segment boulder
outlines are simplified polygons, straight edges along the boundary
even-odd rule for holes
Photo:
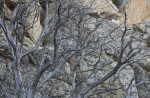
[[[39,6],[36,5],[32,5],[34,6],[29,7],[28,11],[31,11],[29,18],[28,16],[26,20],[28,27],[32,29],[29,29],[28,34],[29,32],[29,37],[34,43],[38,41],[38,39],[42,31],[42,26],[40,22],[40,10],[42,10],[38,8],[34,8]]]
[[[4,12],[2,14],[5,20],[10,20],[12,15],[12,13],[10,9],[5,5],[7,4],[4,4],[4,6],[2,10]]]
[[[150,20],[150,0],[131,0],[125,8],[125,10],[127,14],[127,23],[129,27],[132,27],[133,24],[137,24],[145,21]],[[121,18],[121,24],[124,20],[124,18]]]
[[[88,7],[92,6],[92,8],[89,12],[89,16],[91,16],[95,18],[105,18],[110,21],[118,20],[120,15],[118,12],[119,11],[117,7],[115,6],[111,0],[95,0],[93,3],[93,0],[84,0],[83,3],[85,6],[90,6]]]
[[[97,13],[105,12],[118,13],[118,11],[117,7],[113,4],[111,0],[94,0],[94,3],[93,0],[84,0],[83,3],[84,5],[91,6],[91,2],[92,4],[92,8],[93,8],[92,12],[99,12]]]
[[[20,6],[16,17],[23,17],[19,20],[21,20],[23,24],[26,24],[26,31],[28,28],[27,34],[31,41],[35,42],[33,43],[37,42],[38,39],[42,31],[42,27],[43,28],[41,24],[40,16],[41,16],[45,17],[39,12],[42,12],[42,8],[38,6],[40,5],[38,3],[34,3],[34,1],[32,0],[28,0],[20,2],[17,0],[16,1],[12,0],[5,0],[4,11],[2,12],[5,12],[4,15],[5,16],[7,20],[11,18],[13,12],[18,3],[22,3],[21,4]],[[26,9],[25,11],[25,6],[30,6]],[[28,2],[32,2],[30,4],[26,3]],[[28,15],[28,17],[24,16],[27,15]],[[42,17],[42,21],[44,20]],[[24,17],[26,18],[23,18]]]

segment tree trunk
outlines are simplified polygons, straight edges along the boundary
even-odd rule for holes
[[[18,61],[13,61],[13,65],[12,69],[14,77],[14,79],[16,84],[17,94],[17,98],[25,98],[24,86],[23,86],[21,73],[19,69],[20,63],[16,62]]]

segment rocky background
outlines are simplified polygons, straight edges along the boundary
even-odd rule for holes
[[[150,0],[121,0],[123,1],[115,0],[78,0],[72,3],[72,0],[47,0],[49,1],[41,0],[26,0],[22,1],[16,0],[1,0],[0,3],[0,72],[0,98],[33,98],[32,93],[37,92],[33,97],[42,98],[150,98],[150,75],[149,77],[150,67],[149,51],[150,43]],[[15,61],[12,48],[7,36],[6,37],[8,31],[12,37],[14,42],[18,42],[17,47],[23,45],[22,51],[25,53],[30,50],[34,50],[20,60],[19,70],[21,74],[24,94],[22,96],[18,96],[18,91],[15,80],[14,61]],[[32,81],[34,85],[34,79],[38,76],[38,72],[41,72],[40,68],[44,68],[50,63],[54,63],[46,69],[40,78],[36,89],[31,89]],[[99,84],[96,84],[115,69],[121,59],[124,63],[129,57],[130,62],[122,64],[116,73],[112,73],[110,78]],[[121,44],[124,39],[123,43],[127,46],[123,52],[122,58],[119,57],[122,52],[120,42]],[[59,13],[59,8],[63,7],[64,12]],[[71,5],[72,9],[68,11],[64,10],[66,6],[69,9]],[[51,17],[51,19],[47,24],[47,16]],[[18,29],[14,29],[16,23],[18,23]],[[22,36],[25,33],[24,39],[22,43]],[[65,20],[67,16],[71,20]],[[16,37],[17,31],[20,32]],[[7,30],[2,26],[5,25]],[[13,27],[9,25],[13,23]],[[64,53],[62,57],[60,53]],[[79,23],[77,26],[76,20]],[[80,95],[85,94],[85,97]],[[90,91],[86,91],[87,88]],[[19,8],[16,12],[17,7]],[[38,46],[38,48],[33,48]]]

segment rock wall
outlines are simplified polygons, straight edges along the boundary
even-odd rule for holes
[[[103,0],[98,0],[92,5],[94,5],[92,10],[89,14],[89,16],[96,15],[101,18],[110,17],[106,19],[108,20],[112,20],[112,18],[117,20],[119,16],[118,9],[114,6],[110,0],[109,1]],[[127,85],[129,85],[132,78],[134,74],[133,69],[129,67],[129,68],[127,66],[127,69],[125,69],[122,71],[121,71],[119,80],[115,82],[116,83],[112,86],[119,88],[120,84],[122,87],[122,84],[124,88],[119,90],[120,91],[116,91],[112,92],[116,94],[113,94],[115,95],[107,93],[103,95],[100,95],[98,96],[104,98],[104,96],[110,96],[106,98],[112,98],[113,95],[114,97],[115,98],[119,98],[125,94],[124,90],[122,90],[127,88]],[[30,7],[32,9],[27,9],[28,11],[30,10],[32,11],[31,16],[38,15],[37,20],[33,26],[33,28],[28,31],[28,33],[29,35],[34,37],[37,42],[38,38],[38,37],[42,31],[42,29],[41,20],[45,20],[43,19],[39,19],[42,17],[40,16],[44,17],[43,11],[44,13],[45,9],[45,5],[41,5],[45,3],[40,1],[41,7],[39,10],[35,10]],[[144,10],[137,9],[140,13],[144,13],[145,12],[144,16],[140,15],[139,16],[135,14],[133,10],[137,8],[137,4],[136,6],[135,0],[132,0],[126,8],[126,9],[128,16],[128,24],[139,23],[144,20],[147,20],[143,17],[145,17],[149,14],[147,14],[148,10]],[[3,10],[4,10],[6,16],[11,16],[6,18],[11,19],[11,18],[14,8],[13,0],[6,0]],[[86,58],[86,60],[82,62],[80,62],[80,69],[81,69],[91,68],[87,66],[90,65],[89,62],[86,62],[87,60],[93,62],[93,63],[97,62],[96,58],[94,58],[94,57],[98,57],[99,51],[97,52],[96,50],[96,55],[92,56],[94,55],[93,54]],[[115,27],[109,28],[109,25],[106,24],[108,23],[104,23],[104,25],[96,31],[97,32],[93,34],[93,41],[96,37],[96,33],[98,38],[104,31],[106,33],[107,31],[112,29],[115,28],[116,24],[110,24]],[[61,82],[51,81],[50,83],[54,82],[54,84],[59,83],[61,84],[55,86],[61,87],[60,88],[61,91],[60,91],[59,93],[57,89],[56,90],[54,93],[59,95],[61,93],[64,91],[69,89],[71,92],[71,87],[69,87],[66,83],[65,86],[66,88],[62,87],[64,86],[64,84],[61,80]],[[32,24],[35,20],[34,19],[34,17],[27,17],[26,20],[26,21],[28,24],[30,28]],[[35,73],[35,68],[32,68],[29,66],[25,67],[24,69],[25,73],[30,72],[34,69],[33,73],[30,74],[33,74]],[[103,77],[104,73],[108,73],[108,70],[104,71],[103,70],[99,72],[99,77]],[[2,59],[2,61],[0,56],[0,61],[1,65],[6,66],[6,62]],[[66,67],[66,70],[69,72],[67,73],[71,73],[71,67]],[[86,0],[83,2],[87,5],[89,5],[90,1],[91,0]],[[105,84],[101,85],[103,86],[107,85],[109,83],[109,79]],[[135,86],[133,89],[134,92],[137,92],[137,90]],[[89,79],[90,80],[86,81],[90,83],[94,81],[93,80]],[[93,22],[97,23],[97,19],[93,19]],[[135,98],[138,98],[138,96],[136,95],[131,95]],[[1,76],[2,76],[4,72],[0,71]],[[88,24],[89,27],[93,27],[93,25]],[[11,66],[11,61],[7,61],[10,62],[8,65]],[[104,56],[102,57],[106,57],[105,53],[103,53]],[[108,67],[116,67],[112,65]],[[142,4],[143,8],[147,9],[148,7],[145,8]],[[118,35],[120,34],[120,30],[117,34]],[[105,60],[108,58],[101,58]],[[133,19],[131,18],[137,18],[135,19],[131,20]],[[116,40],[118,40],[116,35]],[[105,88],[103,87],[98,87],[101,88]],[[0,70],[5,69],[3,68]],[[74,57],[73,60],[75,60]],[[3,61],[4,63],[4,64],[2,63]],[[147,0],[142,0],[145,1]],[[136,3],[139,4],[141,3]],[[142,20],[137,20],[140,19]],[[108,27],[109,29],[107,30]],[[31,66],[33,67],[32,64]],[[140,0],[136,0],[138,1]],[[1,5],[1,1],[0,3]],[[7,3],[8,1],[8,5]],[[134,8],[135,6],[136,8]],[[141,8],[140,6],[139,8]],[[42,13],[41,11],[42,9]],[[7,10],[7,14],[6,12]],[[40,15],[41,13],[42,15]],[[116,16],[117,18],[115,18]],[[2,42],[1,40],[0,42]],[[100,63],[99,65],[101,65]],[[115,63],[114,65],[116,65]],[[26,67],[30,67],[28,68]],[[129,70],[127,70],[128,68]],[[2,70],[4,71],[6,70]],[[85,75],[87,75],[86,73]],[[94,9],[95,8],[97,9]],[[134,15],[136,16],[133,16]],[[10,80],[11,82],[11,79]],[[93,56],[93,58],[92,57]]]
[[[38,38],[40,35],[42,31],[43,27],[42,26],[43,21],[44,23],[45,11],[45,5],[44,1],[40,1],[39,3],[34,3],[34,0],[27,0],[19,2],[18,0],[5,0],[2,2],[1,0],[1,4],[3,4],[2,10],[2,14],[4,18],[5,19],[9,21],[10,21],[13,13],[18,3],[19,5],[20,3],[20,6],[18,10],[18,13],[16,14],[19,14],[21,18],[20,21],[22,21],[24,25],[25,24],[27,25],[26,29],[28,29],[27,32],[27,36],[31,41],[35,43],[36,41],[37,43]],[[26,9],[23,9],[26,7],[24,6],[30,6]],[[26,17],[27,14],[30,17]]]
[[[107,17],[108,20],[113,20],[111,19],[117,16],[118,18],[120,14],[117,12],[119,11],[117,7],[113,4],[111,0],[95,0],[95,2],[92,1],[94,0],[84,0],[84,5],[92,6],[92,8],[89,13],[90,13],[90,15],[94,17],[95,15],[96,18],[101,17],[102,18]]]
[[[130,0],[130,1],[126,7],[125,6],[125,10],[127,14],[127,18],[128,18],[127,22],[130,28],[131,26],[132,28],[132,24],[136,24],[144,22],[148,20],[150,20],[150,0]],[[123,19],[120,20],[123,21]]]

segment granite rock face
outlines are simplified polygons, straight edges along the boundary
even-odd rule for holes
[[[22,1],[14,0],[16,1],[12,0],[4,0],[3,4],[2,13],[3,17],[9,21],[11,19],[12,15],[13,14],[15,9],[16,9],[16,4],[20,4],[20,6],[18,10],[17,16],[20,17],[25,17],[21,19],[19,20],[23,23],[22,24],[26,25],[27,31],[27,36],[31,41],[35,43],[36,41],[37,43],[38,37],[39,37],[41,33],[43,28],[41,23],[45,22],[44,21],[44,19],[43,19],[45,14],[44,7],[45,6],[43,2],[42,1],[38,3],[34,3],[34,0],[28,0]],[[24,9],[26,5],[27,6],[29,7],[26,9]],[[29,15],[29,17],[27,17],[25,16]],[[35,15],[36,17],[36,18],[34,17]]]
[[[119,10],[118,9],[113,3],[111,0],[95,0],[92,5],[93,5],[91,10],[89,12],[89,16],[91,16],[95,18],[105,18],[109,21],[115,22],[115,23],[119,24],[119,21],[118,20],[120,16],[120,13],[118,13]],[[91,4],[93,0],[84,0],[83,4],[85,5],[92,6],[89,4]]]
[[[58,73],[39,89],[37,91],[37,95],[39,98],[45,96],[50,96],[53,98],[52,94],[56,96],[58,95],[62,95],[62,98],[71,98],[72,83],[73,77],[74,66],[76,65],[77,58],[89,52],[89,55],[86,56],[79,61],[79,65],[77,68],[78,73],[76,75],[76,82],[78,82],[91,73],[89,72],[83,72],[86,70],[90,70],[94,68],[93,74],[85,81],[78,86],[76,93],[79,93],[81,89],[87,87],[93,83],[98,80],[93,77],[101,79],[109,73],[117,64],[117,58],[119,51],[114,51],[120,49],[120,45],[122,33],[124,29],[113,29],[118,28],[119,20],[120,16],[119,9],[113,4],[111,0],[95,0],[92,8],[88,13],[87,17],[88,21],[85,21],[84,28],[81,28],[81,31],[84,31],[84,29],[94,31],[87,40],[89,43],[90,47],[84,49],[77,55],[72,56],[64,65]],[[134,86],[135,83],[139,83],[143,78],[139,75],[139,80],[137,79],[133,81],[132,80],[135,74],[139,74],[138,70],[142,70],[141,74],[148,72],[145,68],[149,70],[149,66],[147,67],[150,61],[149,59],[145,59],[148,60],[140,63],[141,67],[139,68],[133,65],[123,65],[117,73],[96,88],[95,90],[102,90],[108,88],[111,83],[110,88],[113,90],[106,93],[100,93],[95,95],[94,97],[99,98],[120,98],[126,95],[127,90],[134,93],[129,95],[132,98],[139,98],[138,93],[133,92],[144,91],[140,85],[140,87]],[[136,43],[131,44],[131,47],[135,48],[141,45],[144,49],[148,49],[150,46],[150,42],[148,39],[150,36],[150,23],[147,19],[149,20],[148,16],[149,2],[148,0],[131,0],[125,8],[128,16],[128,20],[127,21],[128,25],[132,25],[133,30],[131,32],[127,32],[127,37],[126,35],[125,43],[127,43],[130,38],[137,39],[141,38],[145,40],[136,44]],[[36,45],[33,43],[37,42],[38,38],[42,32],[45,13],[45,2],[41,0],[38,4],[32,4],[26,9],[27,13],[22,11],[22,9],[26,4],[32,0],[27,0],[21,3],[21,7],[18,14],[23,15],[29,14],[27,12],[30,12],[30,17],[25,17],[23,21],[27,26],[27,28],[32,28],[28,30],[28,36],[26,36],[24,40],[25,42],[24,50],[28,49],[27,45]],[[9,85],[15,85],[14,81],[10,81],[14,79],[13,78],[11,68],[13,59],[11,56],[11,52],[8,44],[1,28],[0,29],[0,80]],[[24,58],[21,64],[20,70],[22,74],[25,85],[23,86],[27,86],[29,81],[34,77],[36,73],[38,68],[36,58],[40,58],[42,55],[36,51],[36,52]],[[74,28],[72,22],[72,27],[68,29],[62,27],[59,31],[58,38],[67,36],[71,39],[64,40],[60,40],[59,45],[60,43],[64,50],[71,49],[73,48],[75,43],[73,38],[69,36],[80,34]],[[0,1],[0,5],[4,5],[0,9],[2,9],[3,17],[9,22],[16,7],[15,3],[19,3],[18,0],[14,1],[15,0],[5,0],[5,3]],[[52,59],[54,49],[53,45],[47,47],[40,47],[43,49],[48,49],[44,51],[44,53],[48,52],[43,57],[51,57]],[[84,6],[86,5],[89,6],[92,0],[81,0]],[[81,33],[77,39],[83,39],[88,32]],[[11,91],[10,93],[16,94],[15,87],[10,89],[8,85],[7,88]],[[95,30],[97,23],[102,21],[101,25]],[[47,73],[53,69],[50,68],[43,76],[42,78],[46,77]],[[58,52],[63,51],[61,46]],[[127,55],[129,49],[125,49]],[[135,15],[138,13],[143,14],[143,15]],[[103,50],[101,54],[101,45]],[[43,92],[48,95],[42,95]],[[51,59],[48,59],[46,62],[50,61]],[[74,30],[74,34],[71,30]],[[131,87],[127,87],[130,85],[131,83]],[[2,91],[0,88],[0,94]],[[17,96],[11,96],[15,98]],[[104,44],[107,42],[109,44]],[[35,20],[35,16],[37,16]],[[144,93],[140,93],[141,95]],[[99,62],[96,64],[94,63]],[[111,84],[112,79],[113,81]],[[142,3],[142,5],[139,4]],[[95,49],[92,48],[95,47]]]
[[[148,21],[149,19],[150,21],[150,0],[130,0],[126,6],[123,5],[121,6],[125,9],[123,10],[126,11],[128,19],[127,22],[129,27],[132,27],[133,24],[137,24]],[[123,0],[125,1],[127,0]]]

